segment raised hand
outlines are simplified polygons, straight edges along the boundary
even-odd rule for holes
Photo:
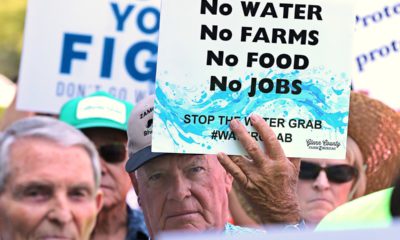
[[[254,210],[261,218],[264,223],[298,223],[300,219],[299,211],[299,207],[296,194],[296,188],[300,161],[297,159],[288,159],[285,154],[274,132],[260,116],[253,114],[250,116],[252,124],[263,140],[265,152],[250,135],[245,127],[239,121],[235,119],[231,121],[230,127],[237,137],[248,154],[248,156],[229,156],[223,153],[217,155],[218,159],[223,166],[235,179],[239,184]]]

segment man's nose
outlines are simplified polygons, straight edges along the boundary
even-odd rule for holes
[[[191,187],[190,180],[186,178],[183,174],[178,174],[173,176],[171,180],[172,184],[170,185],[169,190],[168,198],[174,200],[181,201],[190,196],[191,194]]]
[[[65,194],[61,194],[54,196],[53,200],[50,204],[50,208],[48,213],[48,217],[51,222],[58,225],[64,225],[71,221],[73,217],[72,210],[67,196],[62,196]]]
[[[328,189],[330,187],[330,183],[325,171],[320,171],[318,177],[314,180],[313,184],[313,188],[320,191]]]
[[[108,167],[104,159],[100,156],[100,162],[101,172],[101,176],[105,176],[108,172]]]

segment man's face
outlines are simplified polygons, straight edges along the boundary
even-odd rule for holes
[[[94,226],[97,214],[101,206],[102,196],[100,191],[96,191],[93,170],[89,156],[83,148],[78,146],[70,147],[61,146],[47,140],[35,138],[16,140],[11,147],[9,167],[9,176],[6,182],[4,191],[0,193],[0,231],[5,239],[88,239]]]
[[[119,130],[108,128],[90,128],[82,130],[85,134],[95,145],[99,152],[101,163],[101,174],[102,172],[101,188],[104,194],[103,208],[108,209],[125,203],[127,193],[131,187],[131,184],[129,180],[129,176],[124,169],[125,164],[128,157],[126,147],[127,137],[125,132]]]
[[[145,216],[147,226],[153,236],[161,231],[172,230],[193,230],[200,231],[210,229],[222,229],[227,220],[228,210],[228,202],[227,195],[231,188],[232,181],[232,177],[227,174],[214,155],[198,155],[166,154],[152,160],[148,163],[137,170],[137,180],[134,173],[131,174],[132,181],[138,194],[139,200]]]

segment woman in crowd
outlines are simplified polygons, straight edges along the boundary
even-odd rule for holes
[[[363,195],[366,187],[366,178],[363,166],[363,158],[360,150],[357,144],[351,137],[348,137],[347,142],[346,160],[328,159],[302,159],[300,167],[299,178],[297,189],[300,208],[302,217],[308,226],[312,226],[318,224],[325,215],[340,205],[348,201]]]

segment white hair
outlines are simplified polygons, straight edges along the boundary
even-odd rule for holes
[[[0,192],[3,191],[9,174],[10,148],[17,140],[25,138],[39,138],[49,140],[63,146],[69,147],[70,146],[80,146],[89,154],[93,170],[96,190],[99,188],[101,175],[99,156],[95,147],[91,141],[82,133],[78,130],[71,126],[54,118],[39,116],[32,117],[23,119],[16,122],[6,129],[0,135]]]

